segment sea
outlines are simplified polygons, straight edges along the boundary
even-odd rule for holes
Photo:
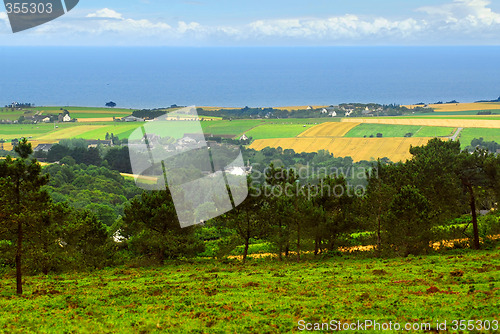
[[[497,99],[500,95],[500,47],[461,46],[457,47],[262,47],[189,47],[12,47],[0,46],[0,106],[15,102],[32,103],[38,106],[88,106],[103,107],[106,102],[114,101],[120,108],[160,108],[172,105],[184,105],[233,107],[257,107],[327,105],[356,102],[364,103],[401,104],[432,103],[442,101],[470,102]]]

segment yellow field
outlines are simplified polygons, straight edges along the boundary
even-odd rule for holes
[[[467,111],[491,110],[500,110],[500,103],[496,102],[486,102],[484,103],[470,103],[448,104],[430,104],[429,107],[434,108],[436,112],[444,112]],[[421,107],[421,105],[406,105],[407,108],[412,109],[416,107]]]
[[[411,157],[409,152],[410,146],[419,146],[426,145],[431,138],[335,138],[294,138],[272,139],[255,140],[249,147],[256,150],[261,150],[266,147],[280,147],[284,149],[292,149],[296,152],[316,152],[319,150],[327,150],[332,153],[337,157],[345,157],[350,156],[355,161],[367,160],[388,157],[394,162],[403,161]]]
[[[37,138],[39,142],[47,142],[47,140],[57,140],[73,138],[77,136],[90,131],[99,129],[105,127],[104,125],[88,125],[84,126],[76,126],[67,128],[52,132],[43,136]]]
[[[33,149],[37,147],[40,144],[54,144],[58,142],[57,140],[42,140],[44,141],[36,140],[31,140],[30,138],[29,143],[31,143]],[[3,143],[3,149],[8,151],[12,151],[13,149],[12,145],[10,141]]]
[[[389,118],[344,118],[341,122],[358,123],[385,124],[402,125],[434,126],[460,128],[500,128],[500,120],[474,119],[427,119],[415,118],[407,119],[399,118],[401,119]]]
[[[337,122],[327,122],[313,127],[300,134],[298,137],[304,138],[308,138],[315,137],[313,138],[322,137],[342,137],[346,135],[349,131],[361,123],[355,123],[347,122],[343,123]]]

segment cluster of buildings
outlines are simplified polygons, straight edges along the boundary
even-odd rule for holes
[[[32,124],[47,123],[52,123],[59,122],[57,123],[70,122],[76,122],[77,120],[72,118],[67,110],[63,112],[58,114],[42,114],[42,112],[37,112],[33,115],[22,115],[19,119],[15,120],[0,120],[0,124],[9,124],[28,123]]]

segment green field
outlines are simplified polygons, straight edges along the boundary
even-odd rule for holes
[[[39,124],[29,125],[21,124],[0,124],[0,139],[10,140],[16,138],[27,137],[36,140],[43,136],[46,139],[64,139],[73,137],[77,138],[92,139],[105,139],[106,133],[113,133],[121,138],[126,138],[135,128],[139,127],[142,123],[127,123],[105,122],[96,122],[94,123],[59,123],[55,126],[59,127],[54,129],[54,124]],[[75,128],[75,133],[73,136],[72,132],[64,131],[70,128]],[[102,126],[98,129],[94,129],[93,126]],[[82,130],[86,128],[90,129],[88,131]],[[59,134],[61,133],[65,133],[61,136]]]
[[[49,113],[56,113],[61,112],[61,109],[65,109],[70,112],[81,112],[85,113],[100,112],[110,113],[114,112],[121,113],[129,113],[129,114],[133,111],[138,109],[118,108],[96,107],[88,107],[66,106],[63,107],[59,106],[45,106],[41,107],[34,107],[27,110],[43,111]]]
[[[45,114],[57,114],[61,112],[61,108],[69,111],[72,118],[82,119],[83,118],[106,118],[115,117],[120,118],[132,114],[134,109],[111,108],[97,107],[37,107],[27,110],[41,111]]]
[[[202,127],[205,133],[208,133],[216,135],[234,135],[235,137],[240,135],[247,134],[247,136],[251,136],[255,139],[265,139],[261,136],[272,136],[268,138],[285,138],[289,135],[293,137],[304,131],[309,127],[318,124],[329,121],[339,121],[340,119],[321,118],[321,119],[299,119],[291,119],[277,120],[273,119],[259,120],[236,120],[230,121],[226,120],[220,121],[216,121],[202,122]],[[279,137],[273,136],[275,134],[281,136]],[[306,128],[302,127],[306,124]]]
[[[23,113],[18,112],[20,111],[11,112],[10,109],[5,109],[0,108],[0,119],[3,120],[12,120],[10,121],[18,120],[20,116],[24,115],[25,116],[31,116],[34,114],[30,113],[25,114]]]
[[[77,138],[90,139],[105,139],[106,133],[113,134],[117,136],[121,139],[127,138],[129,133],[133,132],[136,128],[140,127],[143,123],[126,123],[108,122],[106,123],[102,123],[105,127],[98,129],[86,132],[84,134],[77,136]]]
[[[345,137],[357,138],[358,137],[369,137],[373,134],[374,138],[378,133],[382,133],[384,137],[404,137],[408,133],[412,133],[414,137],[438,137],[449,136],[453,134],[453,128],[443,127],[416,126],[410,125],[396,125],[376,124],[364,123],[357,126],[348,132]]]
[[[285,138],[290,138],[295,137],[301,133],[314,126],[314,124],[303,125],[301,124],[281,124],[267,124],[261,125],[247,132],[246,135],[255,139]]]
[[[74,123],[60,123],[62,124],[57,124],[58,128],[54,130],[54,124],[0,124],[0,139],[11,140],[11,139],[24,137],[28,138],[32,137],[35,139],[40,136],[45,135],[51,132],[69,128],[75,126]]]
[[[390,259],[361,259],[346,255],[329,259],[299,263],[251,259],[245,266],[238,261],[222,263],[210,260],[198,260],[194,262],[173,262],[162,267],[141,269],[117,268],[86,273],[26,277],[24,296],[15,296],[15,283],[11,274],[4,275],[0,282],[0,331],[11,333],[30,333],[41,332],[64,333],[297,333],[300,319],[310,323],[321,323],[336,320],[343,323],[370,320],[380,323],[428,323],[436,330],[436,320],[447,321],[450,327],[453,320],[498,320],[498,301],[500,297],[500,248],[493,251],[468,251],[446,253],[439,255]]]
[[[14,138],[26,137],[35,141],[41,136],[42,140],[70,138],[74,133],[67,131],[68,127],[75,127],[88,126],[88,132],[81,128],[75,129],[74,137],[88,139],[104,139],[107,133],[113,133],[122,139],[128,137],[141,123],[128,123],[100,122],[85,122],[67,124],[59,123],[56,130],[53,124],[36,124],[32,125],[6,124],[0,124],[0,139],[10,140]],[[286,119],[280,120],[272,119],[220,121],[206,121],[201,123],[205,133],[217,135],[230,135],[236,137],[244,134],[255,139],[288,138],[295,137],[314,125],[326,122],[339,122],[341,118],[321,118],[319,119]],[[404,125],[362,124],[348,132],[346,136],[353,138],[375,135],[381,132],[385,138],[398,137],[403,137],[408,133],[413,133],[413,137],[444,137],[452,135],[455,129],[448,127],[439,127]],[[109,119],[113,117],[123,117],[132,113],[133,109],[94,107],[35,107],[27,110],[32,113],[26,114],[24,110],[11,112],[8,108],[0,108],[0,119],[17,120],[21,115],[31,115],[35,112],[42,111],[46,114],[60,112],[61,108],[69,110],[72,117],[83,119]],[[443,112],[403,117],[397,119],[419,118],[432,119],[479,119],[500,120],[500,116],[490,117],[476,117],[477,111],[462,111],[460,112]],[[492,140],[500,142],[500,132],[496,129],[478,129],[468,128],[463,131],[460,138],[464,147],[470,144],[471,139],[482,137],[486,140]],[[163,133],[169,133],[176,137],[181,136],[183,132],[195,132],[197,128],[193,125],[182,124],[174,122],[169,129],[158,129]]]
[[[234,120],[232,121],[226,120],[222,121],[210,121],[202,122],[202,127],[204,132],[216,135],[234,135],[235,137],[261,124],[264,124],[265,121],[259,120]]]
[[[486,141],[494,141],[500,144],[500,129],[478,128],[467,128],[462,131],[459,138],[463,147],[470,145],[472,140],[477,138],[478,139],[482,137]]]
[[[416,133],[413,135],[416,137],[445,137],[452,136],[454,133],[456,129],[455,128],[447,127],[436,127],[424,126]]]

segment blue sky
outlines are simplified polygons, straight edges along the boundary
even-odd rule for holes
[[[312,45],[319,46],[342,45],[500,45],[500,1],[476,0],[446,0],[442,1],[420,0],[348,0],[178,0],[80,0],[79,5],[63,17],[28,31],[12,34],[5,11],[1,7],[0,16],[0,45],[102,45],[195,46],[293,46]]]

